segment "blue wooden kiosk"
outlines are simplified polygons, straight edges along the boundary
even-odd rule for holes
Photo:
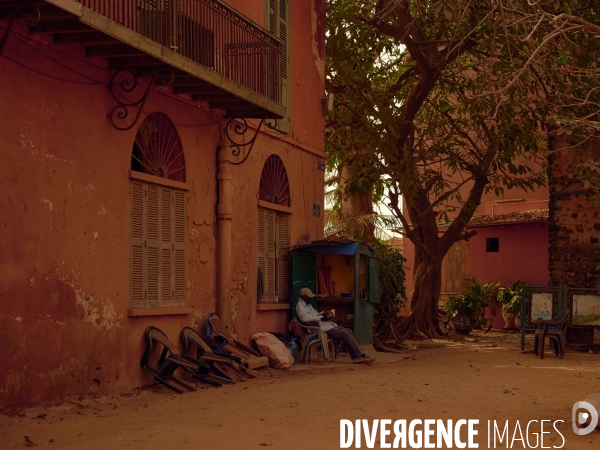
[[[332,280],[336,282],[337,295],[333,297],[318,297],[313,300],[313,306],[319,311],[336,309],[336,316],[333,320],[340,325],[352,328],[357,342],[362,345],[372,344],[373,338],[373,305],[380,302],[379,281],[379,269],[380,265],[374,249],[366,245],[347,239],[337,239],[316,241],[294,248],[291,257],[291,267],[292,317],[295,317],[295,308],[299,298],[300,289],[308,286],[316,295],[319,291],[318,272],[318,266],[332,266]],[[343,297],[340,292],[350,292],[349,297]]]

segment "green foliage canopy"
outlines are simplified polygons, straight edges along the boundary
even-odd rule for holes
[[[400,308],[405,305],[406,301],[405,280],[405,273],[403,263],[405,260],[400,251],[384,244],[377,245],[377,255],[380,260],[380,274],[379,279],[381,299],[380,303],[375,305],[376,311],[376,321],[382,326],[391,326],[396,322],[396,318]]]
[[[474,234],[465,228],[486,192],[501,196],[512,187],[527,191],[545,184],[546,141],[544,133],[549,117],[557,117],[577,126],[588,126],[573,119],[583,116],[593,122],[597,81],[595,64],[600,46],[600,39],[590,38],[595,31],[596,12],[586,1],[454,0],[332,0],[328,1],[327,71],[326,88],[336,95],[335,109],[327,115],[327,148],[330,172],[350,173],[338,187],[342,194],[373,192],[375,199],[382,197],[398,221],[400,231],[415,244],[413,311],[416,320],[428,320],[426,335],[434,335],[430,312],[436,308],[441,282],[441,260],[453,244]]]
[[[485,185],[483,190],[502,195],[505,190],[516,187],[529,190],[545,183],[544,164],[545,139],[542,132],[550,115],[560,116],[562,121],[584,116],[588,119],[599,112],[594,83],[600,43],[568,14],[574,12],[591,21],[597,21],[597,12],[583,1],[538,1],[534,5],[518,0],[511,1],[333,0],[328,3],[327,89],[336,95],[336,109],[327,116],[327,147],[330,171],[336,172],[344,163],[353,166],[354,178],[339,189],[361,193],[373,189],[376,198],[386,197],[407,235],[411,236],[411,225],[418,227],[424,211],[435,210],[438,221],[468,205],[463,220],[476,205],[478,194],[469,199],[468,193],[478,180]],[[412,208],[419,197],[425,199],[413,218],[396,206],[401,195]]]

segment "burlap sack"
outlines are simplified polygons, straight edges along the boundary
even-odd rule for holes
[[[265,332],[261,332],[253,335],[253,337],[259,350],[262,355],[267,357],[272,367],[279,369],[287,369],[293,364],[294,360],[289,351],[283,343],[272,334]]]

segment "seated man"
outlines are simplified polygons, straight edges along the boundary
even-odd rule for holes
[[[362,352],[355,339],[352,330],[340,326],[329,320],[332,316],[331,310],[322,314],[318,313],[311,305],[311,301],[315,296],[309,288],[302,288],[300,291],[300,298],[296,307],[296,312],[300,320],[304,322],[318,322],[321,331],[326,333],[335,340],[343,342],[350,353],[353,363],[370,363],[376,360],[374,357],[369,356]]]

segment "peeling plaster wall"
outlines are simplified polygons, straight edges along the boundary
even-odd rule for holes
[[[219,137],[219,122],[182,98],[153,88],[141,117],[158,110],[171,117],[182,139],[191,191],[187,195],[187,303],[193,313],[185,315],[129,317],[130,205],[128,172],[136,127],[126,132],[116,131],[105,116],[114,104],[106,88],[109,76],[106,60],[84,58],[83,47],[56,47],[44,36],[31,38],[23,24],[18,21],[3,51],[0,74],[1,91],[0,126],[0,374],[0,408],[37,403],[70,394],[101,392],[153,383],[151,377],[138,367],[144,346],[143,332],[150,324],[160,328],[177,343],[180,329],[188,324],[203,332],[207,315],[215,310],[216,274],[216,147]],[[323,171],[317,169],[317,162],[323,158],[323,117],[320,101],[323,95],[322,54],[315,56],[313,70],[301,60],[312,53],[317,31],[313,5],[293,2],[293,45],[303,46],[292,52],[292,104],[291,135],[298,138],[261,133],[248,163],[233,168],[234,191],[232,294],[237,305],[234,323],[238,336],[247,343],[252,333],[261,330],[283,331],[289,319],[289,311],[256,311],[257,235],[258,216],[257,201],[258,183],[264,162],[271,153],[279,154],[287,168],[292,198],[292,245],[323,237],[323,219],[312,216],[314,202],[323,206]],[[0,36],[7,23],[0,22]]]
[[[286,168],[290,184],[291,194],[292,221],[290,242],[291,246],[323,238],[323,208],[324,172],[317,167],[317,161],[324,161],[324,116],[320,100],[324,97],[324,65],[325,9],[323,0],[312,0],[303,2],[291,1],[291,44],[293,49],[290,53],[291,94],[290,99],[290,134],[282,140],[263,134],[258,138],[251,157],[244,165],[233,167],[233,181],[235,189],[233,201],[232,290],[234,323],[236,334],[241,341],[248,343],[253,333],[260,331],[270,331],[285,332],[290,318],[289,310],[256,311],[256,293],[258,262],[257,236],[258,218],[258,187],[263,165],[268,156],[274,153],[280,156]],[[258,6],[255,13],[248,11],[248,15],[259,23],[264,22],[264,9]],[[321,217],[313,216],[313,203],[321,205]],[[243,13],[249,7],[240,5],[240,9]],[[299,147],[309,150],[303,152]]]
[[[233,169],[233,176],[235,188],[233,203],[232,280],[232,295],[234,299],[234,321],[238,338],[247,343],[252,334],[258,331],[270,331],[285,332],[290,316],[288,311],[256,311],[257,294],[258,250],[257,246],[258,224],[258,192],[260,177],[264,163],[269,155],[274,153],[281,157],[286,169],[290,185],[291,207],[291,229],[290,242],[292,246],[323,238],[323,218],[313,216],[313,204],[318,203],[323,208],[324,171],[318,169],[317,164],[322,158],[309,153],[300,151],[288,145],[269,145],[270,138],[260,136],[248,162]]]
[[[290,53],[291,86],[290,107],[291,136],[313,148],[324,151],[324,121],[323,108],[321,102],[325,95],[325,8],[323,0],[313,0],[297,1],[291,0],[291,44],[293,49]]]
[[[3,58],[0,80],[3,86],[0,113],[0,287],[0,406],[33,402],[70,393],[81,393],[120,383],[118,377],[125,369],[124,358],[112,358],[110,353],[125,345],[126,333],[125,327],[126,307],[121,306],[128,296],[127,271],[119,269],[121,262],[128,263],[128,191],[126,174],[127,154],[121,154],[123,137],[111,132],[106,120],[93,117],[109,104],[102,86],[69,83],[41,76]],[[71,73],[11,35],[4,51],[9,58],[58,78],[83,81],[82,77]],[[89,75],[104,81],[105,73],[89,68]],[[50,53],[42,53],[61,62],[70,57]],[[46,46],[36,44],[35,49],[45,52]]]
[[[600,288],[600,270],[596,269],[600,262],[600,208],[593,206],[582,191],[582,185],[579,180],[577,166],[584,160],[600,160],[600,148],[597,137],[573,148],[568,148],[576,143],[570,142],[567,136],[563,135],[559,137],[554,136],[550,139],[552,152],[549,158],[550,199],[549,208],[549,257],[550,275],[552,284],[563,284],[580,288]],[[569,195],[568,192],[580,192]]]

